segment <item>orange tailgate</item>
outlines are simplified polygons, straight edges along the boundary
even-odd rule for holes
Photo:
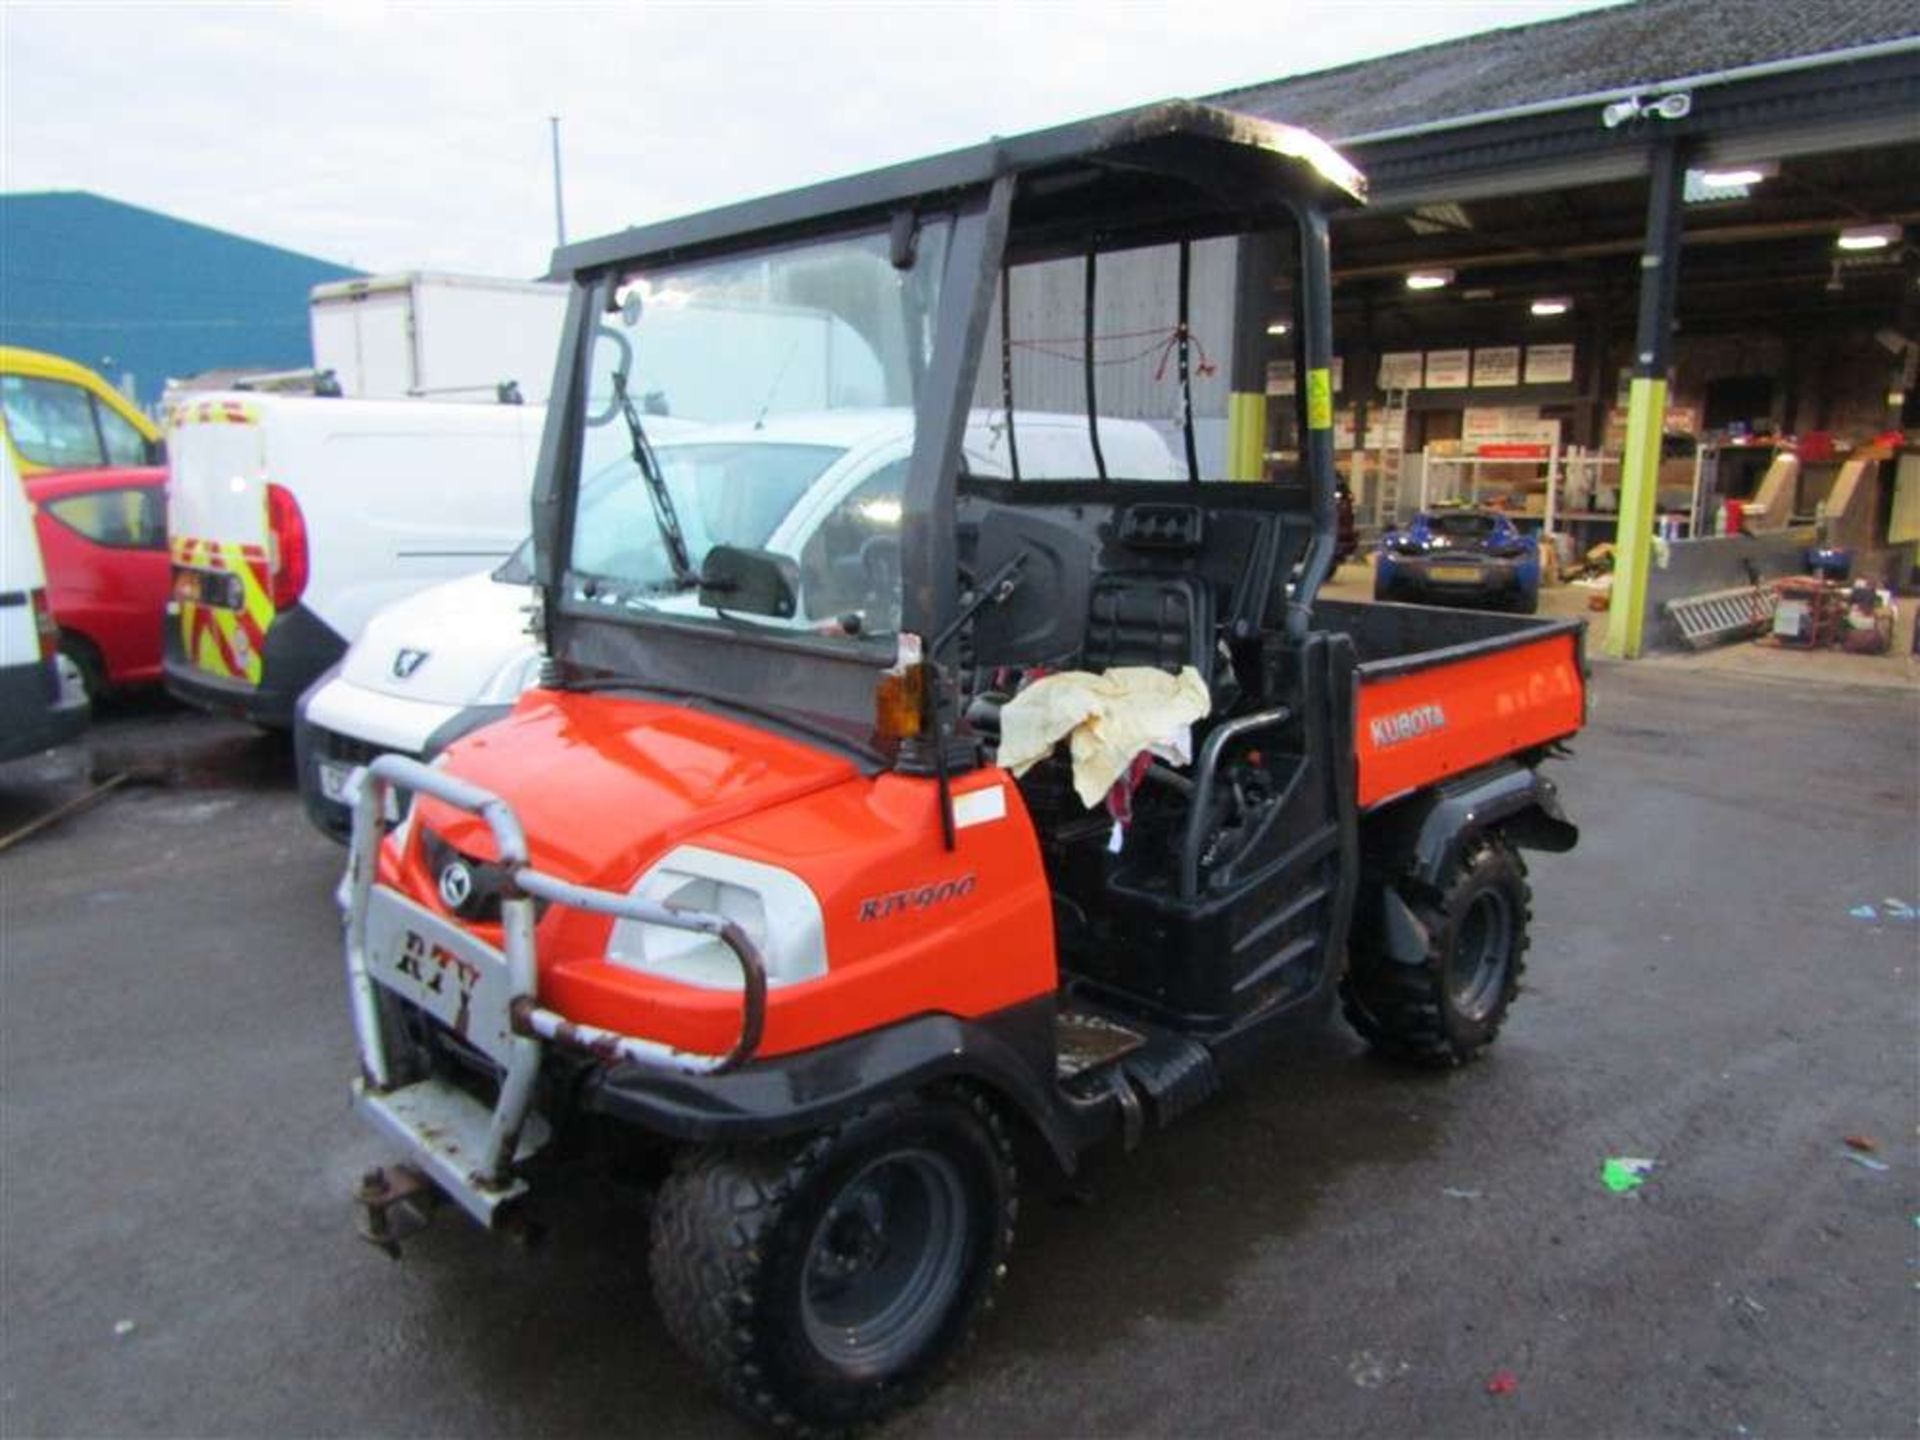
[[[1447,778],[1576,732],[1584,721],[1584,675],[1578,635],[1569,631],[1486,653],[1372,674],[1363,666],[1358,679],[1355,737],[1358,767],[1357,799],[1364,810]]]

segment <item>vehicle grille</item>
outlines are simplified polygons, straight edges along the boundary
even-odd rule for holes
[[[434,899],[441,909],[460,920],[478,923],[498,923],[501,918],[502,894],[508,887],[509,876],[505,866],[460,851],[433,830],[422,830],[422,856],[429,883],[434,886]],[[468,884],[465,896],[457,903],[451,900],[443,879],[455,865],[465,870]],[[536,921],[544,915],[547,902],[536,899],[534,907]]]
[[[392,995],[391,1002],[397,1009],[401,1031],[418,1067],[450,1080],[489,1108],[496,1104],[504,1070],[492,1059],[405,999]]]
[[[355,765],[365,765],[384,754],[394,753],[365,741],[315,726],[314,731],[318,749],[325,758]]]

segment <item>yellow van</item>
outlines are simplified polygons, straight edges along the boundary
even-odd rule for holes
[[[5,441],[16,470],[23,477],[50,471],[159,464],[162,453],[160,431],[101,376],[86,367],[53,355],[18,347],[0,346],[0,415],[4,416]]]

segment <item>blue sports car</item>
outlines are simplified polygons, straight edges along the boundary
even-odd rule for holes
[[[1537,542],[1520,531],[1505,514],[1489,510],[1461,509],[1418,513],[1406,530],[1391,529],[1381,538],[1375,574],[1375,599],[1500,608],[1533,614],[1538,608],[1541,569]]]

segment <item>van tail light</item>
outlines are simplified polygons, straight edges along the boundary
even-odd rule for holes
[[[44,589],[35,589],[30,592],[30,601],[39,643],[40,658],[44,661],[53,659],[58,651],[59,627],[53,616]]]
[[[268,484],[267,505],[270,541],[269,552],[271,582],[270,593],[276,611],[283,612],[297,604],[307,585],[310,571],[308,538],[304,517],[294,496],[282,486]]]

